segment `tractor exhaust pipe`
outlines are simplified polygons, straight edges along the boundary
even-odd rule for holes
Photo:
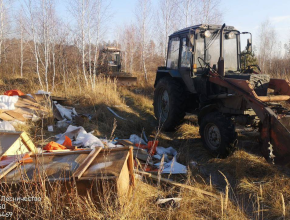
[[[223,51],[224,45],[223,47],[224,39],[224,29],[226,25],[225,22],[221,28],[220,33],[220,55],[218,63],[218,74],[221,76],[225,76],[224,63]]]

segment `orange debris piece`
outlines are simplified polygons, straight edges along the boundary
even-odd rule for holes
[[[30,157],[29,153],[26,153],[26,154],[22,156],[20,155],[2,156],[0,160],[0,168],[4,168],[5,167],[11,163],[17,160],[18,160],[22,163],[32,163],[33,161],[34,160]]]
[[[67,149],[66,147],[53,141],[52,141],[46,145],[43,149],[45,150],[49,150],[47,151],[52,150],[62,150]]]
[[[53,141],[47,144],[43,149],[48,151],[53,150],[58,150],[71,149],[72,147],[72,142],[70,138],[66,136],[65,137],[65,142],[64,140],[63,144],[60,144]]]
[[[11,96],[21,96],[26,95],[24,93],[19,90],[9,90],[5,92],[4,95]]]
[[[62,145],[66,147],[72,147],[72,142],[70,138],[66,136],[65,135],[65,140]]]

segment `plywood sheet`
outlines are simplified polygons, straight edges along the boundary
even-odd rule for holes
[[[36,148],[32,141],[29,137],[25,132],[0,132],[0,157],[4,155],[16,155],[23,154],[29,152],[35,153],[36,152]]]
[[[20,135],[20,133],[3,133],[1,134],[0,135],[0,156],[1,156],[19,139]]]
[[[13,117],[4,112],[0,114],[0,119],[1,119],[5,121],[11,121],[15,120]]]
[[[29,164],[25,164],[20,166],[9,173],[2,179],[8,183],[17,182],[23,179],[27,181],[39,181],[41,176],[44,179],[48,178],[49,179],[55,179],[70,178],[75,171],[87,156],[87,154],[72,154],[74,155],[58,156],[52,156],[36,157],[38,158],[33,157],[33,162]]]
[[[17,120],[25,122],[23,121],[26,121],[26,117],[25,119],[22,114],[17,112],[13,110],[9,110],[5,112],[7,114]]]
[[[128,156],[128,151],[115,151],[113,152],[101,152],[91,164],[87,170],[82,176],[85,177],[95,177],[110,176],[114,176],[118,177],[124,165],[124,164],[127,160]]]

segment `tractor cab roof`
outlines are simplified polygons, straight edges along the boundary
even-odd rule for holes
[[[170,35],[170,37],[172,37],[182,34],[186,34],[190,31],[201,30],[217,30],[221,29],[222,25],[216,25],[202,24],[198,24],[200,25],[196,25],[179,30]],[[237,30],[232,26],[227,26],[226,25],[225,30]]]
[[[115,47],[107,47],[103,49],[103,52],[120,52],[121,50],[119,48]]]

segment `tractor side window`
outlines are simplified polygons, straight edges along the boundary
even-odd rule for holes
[[[200,62],[198,62],[198,57],[202,57],[200,58],[204,59],[204,38],[199,37],[196,41],[196,60],[198,69],[199,67],[203,67],[201,65],[203,65],[203,63],[200,64]]]
[[[174,38],[172,38],[169,43],[168,53],[167,68],[174,69],[178,69],[178,63],[179,53],[180,41],[178,37]]]
[[[186,42],[186,38],[183,38],[182,41],[182,46],[181,61],[181,67],[186,67],[190,68],[191,64],[191,60],[192,54],[190,50],[190,48],[191,47],[187,46]]]

